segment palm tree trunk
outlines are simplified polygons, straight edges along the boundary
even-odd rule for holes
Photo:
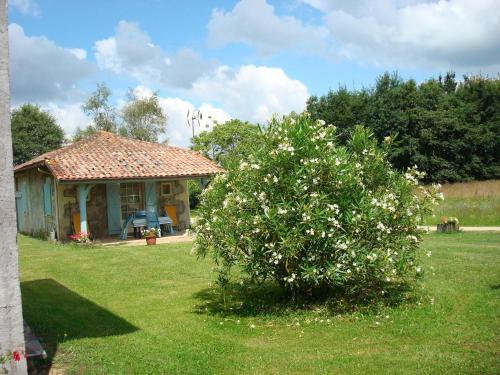
[[[24,341],[22,312],[18,266],[18,255],[16,239],[16,220],[13,169],[13,163],[10,118],[9,57],[8,50],[8,36],[7,7],[6,0],[0,0],[0,228],[1,232],[0,247],[0,354],[19,352],[19,356],[15,356],[17,360],[10,356],[5,364],[0,364],[0,373],[4,365],[9,374],[27,374],[26,361],[24,357],[25,346]]]

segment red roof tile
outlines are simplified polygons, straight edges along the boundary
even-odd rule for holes
[[[58,180],[63,181],[134,179],[185,177],[202,177],[224,172],[224,170],[197,152],[186,149],[122,137],[108,132],[100,131],[83,140],[39,156],[14,168],[15,172],[39,166],[46,166]]]

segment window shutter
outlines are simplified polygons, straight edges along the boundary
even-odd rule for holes
[[[52,186],[50,177],[47,177],[43,186],[43,194],[44,214],[47,215],[52,215]]]

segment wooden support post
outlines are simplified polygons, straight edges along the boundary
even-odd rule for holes
[[[81,184],[79,185],[78,186],[79,202],[80,218],[80,229],[81,233],[87,233],[88,235],[87,213],[87,209],[86,205],[87,197],[91,189],[94,185],[89,185]]]

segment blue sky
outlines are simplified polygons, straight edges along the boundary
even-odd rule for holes
[[[35,103],[52,112],[69,135],[91,121],[81,112],[81,105],[99,82],[106,82],[113,92],[113,101],[118,107],[123,104],[125,91],[130,87],[142,96],[158,90],[162,107],[169,117],[168,134],[171,143],[188,146],[190,132],[184,120],[187,109],[200,108],[206,117],[210,116],[220,122],[232,118],[264,123],[272,114],[303,110],[309,95],[321,95],[342,85],[353,88],[373,85],[376,77],[386,71],[397,71],[404,77],[421,81],[452,69],[459,73],[482,73],[495,75],[499,72],[500,50],[500,6],[497,0],[452,0],[448,1],[416,0],[308,0],[274,1],[269,0],[207,1],[118,0],[114,1],[9,0],[12,105],[17,106],[25,102]],[[211,120],[202,125],[211,127]]]

